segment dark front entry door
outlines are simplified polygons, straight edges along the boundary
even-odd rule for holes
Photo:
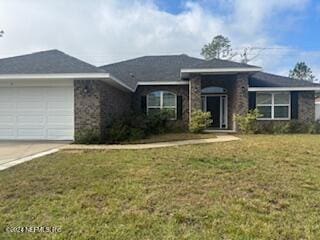
[[[214,128],[220,128],[220,105],[221,97],[219,96],[208,96],[207,99],[207,111],[211,113],[213,121],[212,126]]]

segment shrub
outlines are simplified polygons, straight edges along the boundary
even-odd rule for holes
[[[209,127],[212,123],[211,113],[210,112],[194,111],[191,115],[191,121],[189,125],[189,131],[193,133],[200,133],[205,129]]]
[[[125,115],[120,118],[113,119],[108,127],[107,131],[107,135],[106,137],[108,142],[113,143],[119,143],[119,142],[135,140],[144,138],[149,135],[154,134],[158,134],[170,131],[167,123],[168,123],[169,114],[165,111],[159,111],[161,112],[154,113],[147,116],[143,114],[131,113]]]
[[[75,143],[80,144],[98,144],[102,143],[101,135],[100,134],[97,130],[93,129],[85,129],[78,132],[76,132],[75,137]]]
[[[308,124],[301,122],[297,120],[291,120],[289,124],[289,132],[292,133],[307,133],[308,131]]]
[[[290,133],[291,129],[290,131],[290,123],[286,122],[274,122],[272,127],[272,132],[270,133],[277,134],[285,134]]]
[[[146,134],[159,134],[167,132],[170,130],[168,124],[168,119],[170,118],[170,114],[168,111],[164,110],[150,114],[147,116],[146,117]]]
[[[247,134],[252,134],[257,133],[259,129],[258,126],[257,122],[257,118],[261,117],[261,115],[257,109],[253,110],[251,110],[245,115],[236,115],[235,119],[238,125],[241,132]]]
[[[320,134],[320,121],[316,121],[318,122],[311,123],[308,128],[308,133],[313,134]]]
[[[107,142],[114,143],[118,143],[123,141],[139,139],[139,138],[143,138],[145,135],[146,123],[146,119],[142,116],[138,114],[133,113],[129,113],[130,114],[123,115],[121,118],[117,118],[113,119],[107,128],[107,137],[106,135]]]
[[[260,124],[258,124],[258,133],[275,134],[294,134],[305,133],[316,134],[320,133],[320,123],[318,122],[310,123],[306,123],[296,120],[292,120],[290,121],[284,121],[286,122],[279,121],[275,121],[275,122],[271,121],[266,123]]]

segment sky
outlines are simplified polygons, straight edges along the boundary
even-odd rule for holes
[[[289,71],[299,61],[305,61],[312,69],[317,78],[320,79],[320,0],[314,0],[178,0],[27,0],[0,0],[0,28],[6,32],[0,40],[0,58],[51,49],[58,49],[90,63],[98,66],[145,55],[186,54],[196,57],[200,57],[201,48],[215,36],[221,34],[230,38],[234,51],[240,52],[249,47],[259,49],[251,52],[252,56],[259,55],[249,63],[260,66],[266,71],[287,76]]]

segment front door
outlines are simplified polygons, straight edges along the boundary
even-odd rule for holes
[[[207,96],[206,108],[207,112],[210,112],[213,120],[212,127],[215,128],[220,128],[220,122],[221,116],[220,118],[221,108],[220,110],[221,104],[221,97],[219,96]]]

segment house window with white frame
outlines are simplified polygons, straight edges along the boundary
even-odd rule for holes
[[[150,114],[159,112],[163,110],[168,111],[170,120],[176,120],[177,116],[177,99],[176,94],[166,91],[156,91],[149,93],[147,96],[147,114]]]
[[[291,116],[291,99],[290,92],[277,92],[273,93],[269,92],[257,92],[256,99],[256,106],[262,116],[258,119],[263,120],[290,120]]]

